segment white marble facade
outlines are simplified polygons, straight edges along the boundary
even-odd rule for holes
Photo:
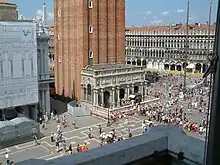
[[[180,25],[167,26],[149,27],[136,27],[135,30],[132,28],[127,28],[125,35],[126,35],[125,40],[126,45],[125,47],[126,59],[126,63],[132,65],[144,66],[144,67],[149,69],[170,70],[175,70],[182,71],[186,65],[192,64],[195,66],[193,71],[202,73],[206,71],[208,65],[207,60],[207,54],[212,54],[212,51],[214,43],[215,29],[215,25],[211,25],[210,37],[208,34],[208,25],[201,24],[190,25],[189,34],[189,40],[187,52],[186,51],[186,33],[185,26],[180,24]],[[155,30],[150,30],[150,28],[153,29]],[[185,65],[185,60],[187,61]]]
[[[9,109],[13,108],[18,107],[23,110],[24,114],[31,118],[37,120],[40,114],[43,115],[47,112],[50,114],[50,100],[49,85],[50,81],[49,70],[48,44],[49,36],[46,28],[39,22],[35,23],[31,22],[26,22],[0,22],[0,109]]]
[[[124,65],[96,65],[90,66],[82,70],[82,100],[92,104],[93,106],[97,106],[111,108],[120,107],[126,105],[126,101],[130,101],[129,96],[133,94],[139,94],[142,96],[142,100],[145,100],[148,91],[147,84],[145,80],[145,72],[143,67]]]
[[[37,60],[37,54],[36,31],[36,26],[34,23],[22,22],[0,22],[0,109],[26,105],[31,104],[36,104],[38,101],[38,93]]]
[[[51,81],[49,71],[49,58],[48,54],[49,54],[48,44],[49,40],[49,36],[48,27],[46,27],[43,23],[39,21],[37,25],[37,54],[38,72],[39,92],[39,99],[38,110],[37,112],[39,117],[46,114],[50,115],[50,89],[49,84]]]

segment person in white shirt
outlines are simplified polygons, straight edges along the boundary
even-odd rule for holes
[[[5,157],[7,164],[9,161],[9,155],[6,151],[5,156]]]

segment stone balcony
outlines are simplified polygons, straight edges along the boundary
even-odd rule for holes
[[[148,133],[141,136],[132,138],[128,140],[117,142],[113,144],[104,145],[103,147],[92,149],[82,153],[78,153],[74,155],[68,156],[63,156],[63,157],[48,161],[42,160],[30,160],[18,163],[17,165],[64,165],[114,165],[147,165],[179,165],[177,164],[186,165],[199,165],[203,163],[204,141],[197,139],[187,135],[182,129],[171,126],[162,125],[151,128]]]

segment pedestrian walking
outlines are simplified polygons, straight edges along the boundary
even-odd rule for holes
[[[35,145],[40,145],[40,143],[38,141],[36,134],[33,135],[33,140],[35,141]]]
[[[6,165],[9,165],[9,161],[10,163],[9,159],[9,155],[6,151],[5,155]]]
[[[72,148],[72,144],[70,143],[68,151],[69,151],[69,155],[71,155],[73,152]]]
[[[99,126],[99,132],[100,136],[102,132],[102,128],[100,124]]]
[[[50,139],[51,137],[51,142],[54,142],[54,136],[53,132],[51,132],[51,136]]]

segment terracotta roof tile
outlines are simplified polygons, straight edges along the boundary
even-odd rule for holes
[[[0,0],[0,4],[13,5],[17,5],[14,3],[8,2],[4,0]]]
[[[153,32],[156,31],[154,32],[161,31],[182,31],[186,29],[186,24],[175,24],[177,25],[165,26],[146,26],[132,27],[128,27],[124,30],[128,31],[132,31],[130,32],[134,31],[145,32],[149,31]],[[207,25],[209,24],[190,24],[189,26],[189,30],[207,30],[209,26]],[[211,26],[212,31],[215,27],[215,25],[211,25]]]

